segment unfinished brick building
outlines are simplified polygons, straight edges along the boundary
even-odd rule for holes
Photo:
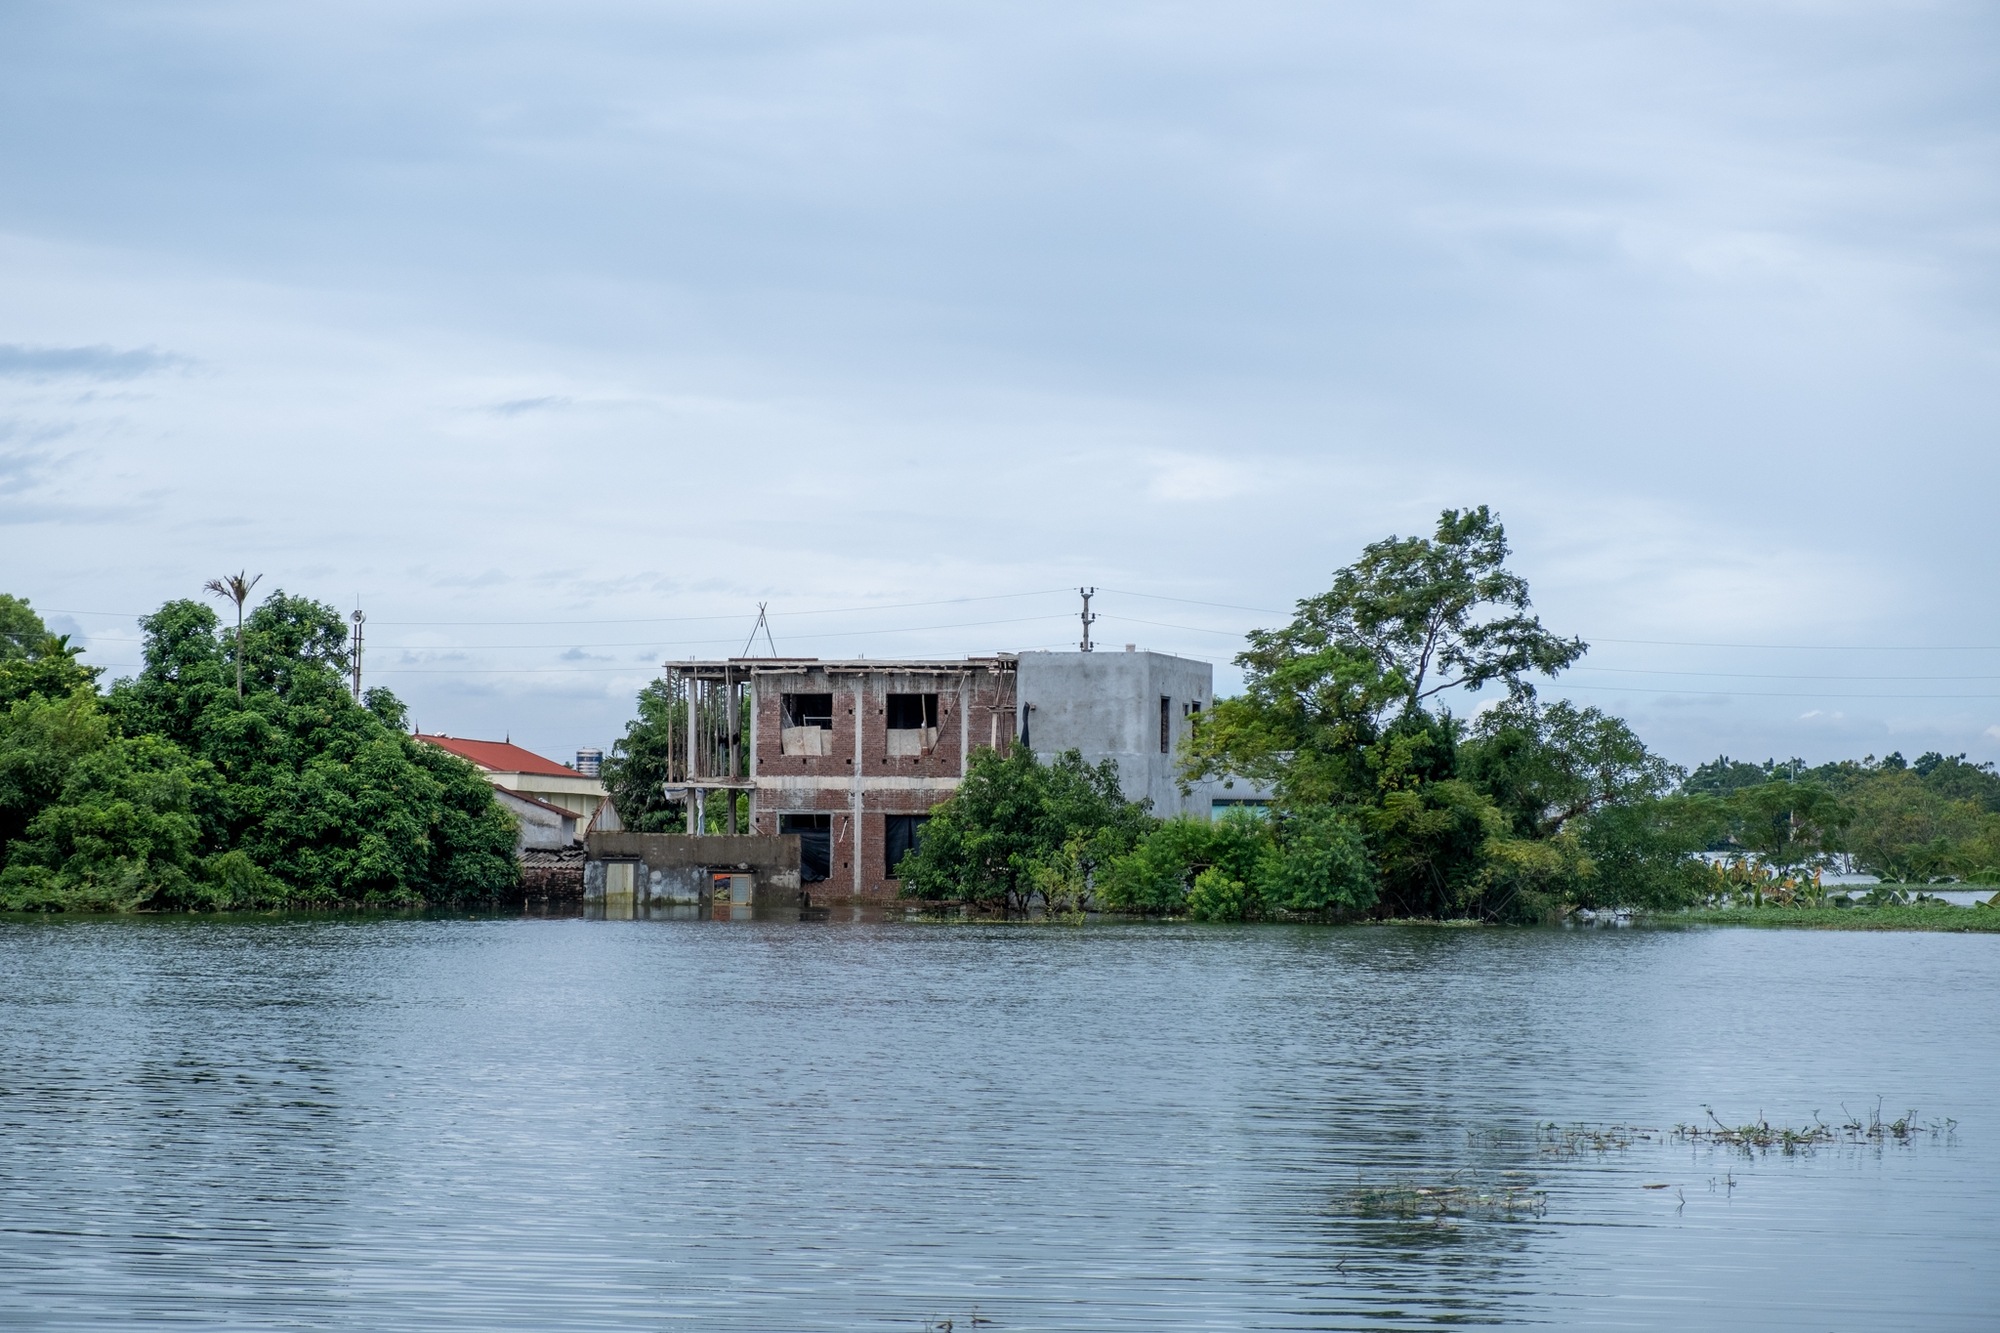
[[[748,833],[800,835],[803,881],[816,899],[895,897],[900,888],[894,866],[915,843],[923,818],[956,790],[976,747],[1007,748],[1015,739],[1017,722],[1016,657],[1001,655],[953,660],[822,661],[815,659],[749,658],[664,664],[671,694],[687,703],[685,736],[676,738],[677,772],[666,793],[697,812],[696,824],[738,833],[737,796],[748,795]],[[718,798],[725,802],[726,816],[708,819],[702,813]]]

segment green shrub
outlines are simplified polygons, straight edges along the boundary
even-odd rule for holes
[[[1263,914],[1262,904],[1242,880],[1232,878],[1221,866],[1210,866],[1199,873],[1186,897],[1188,916],[1197,921],[1235,922]]]

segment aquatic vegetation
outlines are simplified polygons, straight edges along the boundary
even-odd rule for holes
[[[1975,910],[1932,899],[1872,907],[1862,900],[1820,907],[1768,905],[1760,909],[1744,905],[1698,909],[1655,918],[1673,924],[1850,930],[1905,930],[1963,932],[2000,932],[2000,912]]]
[[[1950,1119],[1922,1121],[1913,1109],[1892,1120],[1883,1119],[1880,1102],[1864,1118],[1842,1109],[1843,1120],[1830,1124],[1816,1113],[1811,1123],[1803,1125],[1774,1125],[1760,1113],[1756,1120],[1733,1126],[1725,1123],[1705,1104],[1706,1123],[1678,1123],[1668,1129],[1621,1124],[1538,1122],[1530,1130],[1480,1129],[1466,1132],[1469,1147],[1531,1149],[1544,1158],[1561,1161],[1626,1152],[1639,1146],[1712,1145],[1755,1151],[1776,1150],[1789,1153],[1825,1146],[1907,1144],[1925,1137],[1948,1139],[1955,1134],[1957,1121]]]
[[[1882,1120],[1880,1101],[1864,1121],[1842,1108],[1847,1120],[1831,1125],[1815,1115],[1813,1124],[1802,1126],[1773,1126],[1760,1115],[1757,1121],[1735,1126],[1725,1125],[1708,1106],[1704,1106],[1709,1124],[1676,1125],[1671,1134],[1675,1142],[1717,1144],[1751,1151],[1775,1149],[1788,1154],[1823,1146],[1906,1143],[1923,1136],[1949,1137],[1955,1134],[1956,1120],[1918,1122],[1914,1109],[1891,1121]]]
[[[1398,1182],[1379,1184],[1359,1183],[1340,1197],[1335,1210],[1356,1217],[1410,1220],[1442,1220],[1473,1219],[1506,1221],[1546,1215],[1547,1193],[1535,1187],[1534,1179],[1518,1172],[1503,1172],[1499,1180],[1485,1180],[1461,1170],[1430,1183]]]

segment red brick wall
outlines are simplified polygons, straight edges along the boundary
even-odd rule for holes
[[[820,901],[854,896],[894,898],[900,885],[885,875],[885,814],[922,814],[949,797],[961,772],[961,711],[965,706],[962,673],[879,672],[757,677],[756,772],[759,780],[807,776],[844,779],[838,788],[776,788],[759,785],[755,832],[776,833],[780,813],[824,812],[834,816],[830,880],[810,888]],[[1013,672],[971,671],[971,705],[964,738],[967,753],[986,745],[996,729],[1003,748],[1012,743],[1016,722]],[[936,693],[939,697],[938,739],[931,753],[921,756],[891,756],[887,753],[886,696],[891,693]],[[781,741],[783,693],[832,693],[834,700],[830,755],[785,756]],[[854,828],[852,786],[857,725],[861,736],[862,815]],[[1001,706],[995,729],[989,704]],[[861,871],[858,887],[854,875],[857,853]]]

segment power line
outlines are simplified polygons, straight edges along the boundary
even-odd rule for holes
[[[1613,672],[1621,674],[1653,674],[1694,677],[1740,679],[1855,681],[1980,681],[2000,680],[2000,675],[1820,675],[1812,673],[1752,673],[1604,667],[1578,665],[1568,669],[1575,671]]]
[[[1870,699],[1885,700],[1918,699],[1942,700],[1951,699],[2000,699],[2000,694],[1910,694],[1743,691],[1689,689],[1671,689],[1549,682],[1538,686],[1539,689],[1558,690],[1565,689],[1701,696],[1791,698],[1812,699]]]
[[[561,641],[532,643],[479,645],[445,644],[372,645],[372,651],[442,651],[456,652],[534,649],[627,648],[660,648],[698,646],[737,642],[733,637],[677,641],[652,640],[584,643]],[[818,635],[796,636],[797,641],[812,642],[833,638],[919,633],[949,629],[1030,623],[1068,618],[1066,613],[1049,615],[944,624],[830,632]],[[148,640],[92,636],[92,642],[142,643]],[[376,624],[392,623],[371,621]]]
[[[748,619],[748,612],[699,616],[542,620],[447,621],[408,621],[370,620],[376,625],[419,626],[500,626],[682,623]],[[1067,588],[902,603],[784,611],[789,616],[863,613],[873,611],[949,605],[1067,593]],[[134,619],[153,613],[107,612],[45,608],[43,614],[103,616]]]
[[[1965,651],[2000,652],[2000,645],[1840,644],[1796,644],[1669,640],[1584,636],[1592,644],[1766,651],[1921,652]],[[746,618],[745,613],[666,617],[589,618],[550,620],[449,620],[372,621],[379,626],[418,627],[472,627],[669,624],[734,621]],[[895,609],[943,606],[1061,594],[1071,590],[1062,588],[911,602],[782,611],[783,616],[864,614]],[[1296,613],[1275,609],[1105,588],[1103,592],[1149,600],[1286,617]],[[1235,636],[1241,632],[1107,614],[1106,619],[1194,633]],[[1024,618],[881,630],[848,631],[853,634],[901,633],[1032,621],[1057,617]],[[479,649],[548,647],[555,646],[620,647],[678,646],[672,641],[635,641],[581,645],[520,644],[467,646]],[[45,614],[135,619],[146,613],[111,612],[48,608]],[[99,642],[140,642],[144,640],[89,636]],[[723,640],[679,641],[679,646],[718,642]]]
[[[1103,591],[1119,595],[1171,602],[1188,605],[1208,606],[1224,609],[1240,610],[1263,614],[1287,616],[1294,615],[1295,611],[1284,611],[1267,608],[1219,603],[1107,588]]]
[[[1593,636],[1588,642],[1637,645],[1795,651],[2000,651],[2000,645],[1916,645],[1894,644],[1849,645],[1740,643],[1697,641],[1672,641],[1641,639],[1598,638]]]

